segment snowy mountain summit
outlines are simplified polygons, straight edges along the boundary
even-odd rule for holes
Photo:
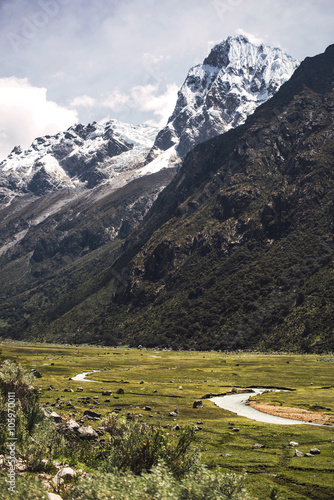
[[[46,136],[35,139],[29,148],[23,151],[21,147],[15,147],[7,158],[0,163],[0,201],[8,203],[16,196],[28,193],[40,196],[52,191],[64,188],[93,188],[98,185],[114,180],[113,184],[117,185],[116,178],[125,173],[126,180],[131,180],[134,175],[129,175],[135,164],[136,168],[143,163],[157,133],[157,129],[146,125],[136,126],[122,123],[117,120],[111,120],[102,125],[95,122],[86,126],[79,124],[53,136]]]
[[[39,196],[64,188],[74,189],[77,193],[80,189],[91,189],[106,183],[112,189],[118,189],[133,180],[164,169],[176,167],[189,151],[196,145],[243,123],[255,108],[273,96],[282,84],[289,79],[299,63],[294,59],[280,50],[262,44],[257,46],[247,40],[243,35],[229,37],[214,47],[203,63],[191,68],[179,92],[175,108],[166,126],[159,132],[156,128],[145,125],[135,126],[112,120],[103,125],[95,123],[87,125],[76,125],[56,135],[37,138],[26,151],[17,146],[6,159],[0,163],[0,203],[10,204],[13,199],[24,194]]]
[[[191,68],[184,83],[179,91],[176,105],[166,127],[158,133],[151,156],[159,154],[159,150],[166,150],[174,146],[178,154],[182,158],[197,144],[220,134],[245,122],[247,116],[254,112],[255,108],[273,96],[284,82],[289,79],[300,63],[278,48],[272,48],[263,44],[258,46],[253,44],[243,35],[229,36],[225,41],[214,46],[206,59],[202,63]]]

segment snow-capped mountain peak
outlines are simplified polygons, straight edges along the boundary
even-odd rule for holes
[[[254,109],[274,95],[282,84],[289,79],[300,63],[278,48],[272,48],[263,44],[257,46],[252,43],[243,35],[229,36],[225,41],[214,46],[202,64],[197,65],[190,69],[186,79],[179,92],[176,105],[166,127],[158,134],[153,151],[165,150],[175,145],[178,153],[181,158],[197,144],[237,126],[243,123],[249,114],[253,113]]]
[[[143,162],[145,156],[152,145],[157,132],[156,128],[145,125],[136,126],[123,123],[117,120],[111,120],[104,124],[93,123],[86,126],[79,124],[55,135],[36,138],[28,149],[23,150],[20,146],[16,146],[7,158],[0,163],[0,182],[2,201],[9,203],[15,196],[29,192],[38,195],[61,188],[87,187],[91,188],[118,175],[120,167],[132,169],[134,161]]]

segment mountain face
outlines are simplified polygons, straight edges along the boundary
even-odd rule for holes
[[[205,348],[207,338],[213,333],[208,347],[226,346],[230,348],[239,345],[234,334],[226,335],[225,313],[217,304],[214,315],[206,303],[211,292],[209,284],[194,286],[201,275],[219,274],[222,263],[230,269],[215,245],[230,248],[224,239],[227,231],[237,247],[239,240],[238,217],[251,201],[262,199],[257,193],[266,192],[268,219],[270,210],[279,210],[270,196],[269,178],[273,180],[273,189],[280,190],[270,169],[279,170],[275,163],[292,147],[290,142],[262,152],[263,140],[268,149],[275,136],[271,122],[264,120],[250,137],[248,146],[236,146],[243,128],[239,126],[233,136],[233,129],[262,102],[266,101],[291,74],[298,63],[276,49],[252,46],[244,37],[231,37],[215,47],[203,64],[191,70],[179,94],[177,105],[168,125],[172,140],[166,143],[163,139],[165,129],[156,135],[157,131],[145,126],[135,127],[112,120],[105,125],[76,126],[56,136],[36,139],[29,150],[15,149],[0,166],[0,183],[3,202],[0,212],[0,279],[4,285],[0,293],[0,325],[5,335],[63,341],[141,342],[146,345],[168,345]],[[196,300],[183,307],[198,311],[197,340],[192,333],[193,324],[187,311],[179,325],[180,304],[189,294],[189,300],[202,299],[197,310]],[[227,130],[225,134],[196,148],[188,155],[175,179],[177,161],[193,145]],[[183,274],[183,265],[189,264],[195,271]],[[240,193],[233,187],[240,173],[240,180]],[[228,158],[234,147],[233,160],[227,169]],[[221,263],[207,261],[209,253]],[[213,211],[212,206],[216,198],[222,200]],[[172,277],[179,275],[176,289]],[[202,306],[210,319],[203,319]],[[248,337],[241,346],[252,344]],[[246,169],[247,154],[252,161]],[[153,331],[159,333],[152,342]],[[259,155],[253,157],[252,149]]]
[[[282,84],[290,78],[299,63],[294,59],[277,48],[272,48],[263,44],[257,46],[249,42],[245,36],[229,36],[225,41],[215,46],[203,63],[190,69],[186,79],[179,92],[177,102],[174,111],[165,128],[160,131],[155,141],[152,156],[161,150],[165,150],[175,146],[178,154],[182,159],[196,145],[242,124],[255,109],[275,94]]]
[[[113,181],[122,173],[131,171],[135,165],[139,167],[151,145],[157,133],[157,129],[144,125],[137,127],[122,123],[116,120],[112,120],[103,125],[94,123],[87,126],[79,125],[71,127],[66,132],[61,132],[54,136],[46,136],[35,139],[30,148],[23,150],[19,147],[15,147],[9,156],[0,163],[0,190],[1,202],[8,204],[17,196],[27,193],[37,196],[41,196],[53,191],[66,188],[80,189],[85,188],[91,189],[100,184]]]
[[[41,278],[117,239],[125,239],[143,218],[160,192],[172,179],[183,155],[192,145],[237,125],[262,102],[275,92],[284,80],[289,78],[298,63],[277,49],[252,45],[243,37],[231,37],[213,49],[203,64],[192,69],[180,91],[175,109],[166,130],[172,132],[174,145],[167,150],[161,141],[166,132],[145,125],[135,126],[112,120],[104,124],[77,125],[55,135],[37,138],[27,150],[16,147],[7,158],[0,163],[0,261],[3,279],[7,279],[7,268],[17,266],[26,277],[34,276],[36,286]],[[4,297],[15,292],[16,288],[7,288]],[[29,267],[21,267],[23,258]]]
[[[34,337],[43,334],[43,338],[76,342],[93,341],[103,343],[205,349],[291,349],[306,352],[325,352],[334,349],[333,323],[334,311],[333,289],[334,281],[334,179],[333,174],[334,152],[334,44],[324,54],[306,59],[272,99],[263,104],[242,125],[198,146],[187,155],[182,167],[169,185],[159,196],[145,218],[129,236],[123,249],[113,265],[107,268],[88,289],[76,288],[81,298],[67,306],[71,294],[66,295],[58,305],[16,325],[16,331],[23,331]]]

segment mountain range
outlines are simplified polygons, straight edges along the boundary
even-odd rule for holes
[[[77,125],[56,136],[36,139],[27,152],[16,148],[0,166],[2,247],[0,276],[4,285],[1,293],[0,322],[4,336],[71,342],[87,342],[208,349],[269,348],[322,351],[332,347],[333,287],[333,98],[333,45],[322,55],[306,59],[301,65],[278,49],[253,45],[240,35],[215,46],[202,64],[191,69],[179,93],[175,109],[165,129],[158,131],[146,126],[132,127],[113,120],[105,124]]]

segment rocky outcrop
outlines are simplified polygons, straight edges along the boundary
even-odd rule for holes
[[[178,154],[182,158],[196,145],[239,125],[261,104],[274,95],[283,83],[289,79],[299,63],[279,49],[263,45],[257,46],[249,42],[247,38],[242,35],[228,37],[225,41],[214,46],[210,53],[203,63],[192,68],[179,92],[176,105],[166,127],[160,131],[156,138],[152,153],[157,154],[157,150],[166,150],[175,145]]]

